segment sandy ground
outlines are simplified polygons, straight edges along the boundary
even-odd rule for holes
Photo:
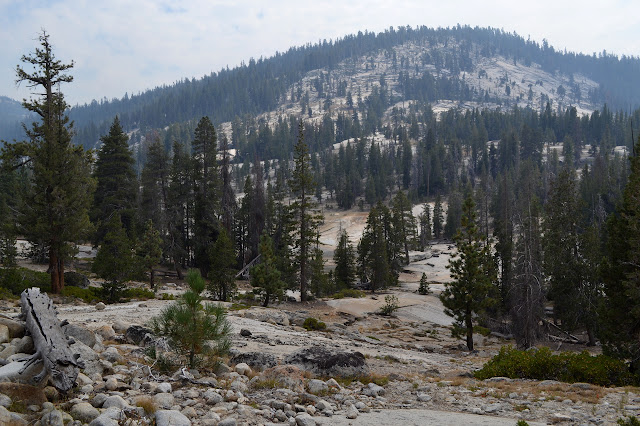
[[[512,418],[503,418],[491,416],[463,413],[432,410],[414,409],[392,410],[385,409],[383,410],[376,410],[369,413],[361,413],[356,420],[351,420],[339,416],[335,416],[331,418],[330,422],[323,424],[330,424],[334,426],[361,425],[371,426],[376,425],[384,426],[394,424],[406,426],[458,426],[463,425],[512,426],[518,421]],[[528,424],[534,426],[540,426],[546,423],[533,422],[529,421]]]

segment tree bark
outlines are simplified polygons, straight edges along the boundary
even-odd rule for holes
[[[473,336],[473,331],[472,314],[470,309],[467,309],[467,311],[465,314],[466,337],[466,341],[467,345],[469,351],[473,351],[474,347]]]

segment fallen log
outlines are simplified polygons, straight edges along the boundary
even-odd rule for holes
[[[39,288],[31,288],[23,291],[21,295],[21,319],[25,321],[27,329],[32,338],[36,352],[29,358],[21,369],[21,373],[26,371],[30,365],[43,362],[43,368],[40,374],[32,378],[34,382],[41,383],[46,377],[50,377],[53,386],[61,392],[66,392],[74,386],[80,369],[84,367],[79,354],[74,354],[69,345],[74,342],[72,338],[67,338],[62,329],[53,302],[45,293],[41,293]]]

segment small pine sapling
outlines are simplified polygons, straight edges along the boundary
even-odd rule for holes
[[[419,294],[423,295],[427,295],[431,293],[431,290],[425,273],[423,273],[420,280],[418,291]]]

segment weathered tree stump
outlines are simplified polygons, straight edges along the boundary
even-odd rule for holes
[[[22,319],[26,322],[26,327],[33,340],[36,353],[29,358],[22,369],[23,372],[32,364],[42,362],[44,367],[41,373],[32,379],[36,382],[42,382],[46,377],[50,377],[53,386],[61,392],[66,392],[74,386],[80,369],[84,367],[79,354],[74,354],[70,346],[70,342],[63,332],[56,310],[52,301],[45,293],[41,293],[39,288],[31,288],[22,292],[21,297]]]

